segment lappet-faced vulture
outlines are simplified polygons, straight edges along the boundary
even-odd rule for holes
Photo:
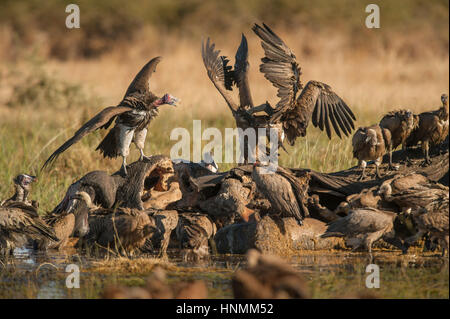
[[[128,88],[122,101],[116,106],[108,107],[104,109],[87,122],[68,140],[51,155],[44,164],[43,168],[55,161],[59,155],[81,139],[86,135],[100,128],[108,129],[115,120],[115,124],[98,146],[96,150],[98,150],[106,157],[114,158],[121,155],[123,159],[121,170],[125,176],[127,172],[126,167],[126,158],[129,154],[129,149],[131,142],[135,143],[140,152],[140,160],[146,159],[143,151],[147,132],[147,127],[152,119],[158,115],[159,106],[166,104],[175,106],[179,99],[167,93],[162,97],[158,97],[150,91],[149,80],[157,65],[161,61],[162,57],[156,57],[147,63],[136,76]]]

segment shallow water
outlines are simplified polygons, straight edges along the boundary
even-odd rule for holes
[[[145,285],[145,281],[155,264],[159,264],[166,268],[169,282],[191,279],[203,279],[207,284],[211,298],[232,298],[231,281],[234,271],[246,265],[245,255],[220,255],[197,261],[185,261],[178,252],[169,252],[169,259],[155,259],[154,257],[130,259],[122,258],[92,258],[78,255],[76,251],[57,252],[51,251],[46,253],[36,252],[26,249],[16,249],[12,258],[0,264],[0,298],[100,298],[105,287],[110,285],[141,286]],[[300,255],[285,259],[306,279],[312,298],[351,298],[361,296],[388,298],[449,298],[449,269],[448,260],[431,253],[421,253],[402,255],[398,252],[384,251],[375,252],[372,257],[365,253],[324,251],[320,252],[305,252]],[[372,273],[366,273],[366,266],[373,263],[379,267],[380,288],[366,288],[366,277]],[[76,264],[80,270],[80,288],[67,288],[66,279],[72,272],[66,272],[66,266]]]

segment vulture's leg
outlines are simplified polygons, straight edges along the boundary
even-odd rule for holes
[[[407,166],[409,166],[413,165],[413,164],[408,155],[408,148],[406,144],[406,142],[402,144],[402,151],[405,157],[405,162]]]
[[[380,173],[380,171],[379,167],[382,162],[382,157],[375,159],[376,171],[376,177],[379,179],[383,178],[382,177]]]
[[[392,160],[392,145],[393,144],[389,145],[389,160],[388,171],[394,170],[398,170],[399,168],[399,166],[397,165],[393,165]]]
[[[133,141],[139,150],[140,152],[140,161],[147,160],[150,158],[144,155],[144,153],[145,141],[147,133],[147,129],[145,128],[143,129],[135,132],[134,135]]]
[[[409,244],[407,245],[412,245],[424,235],[424,232],[422,231],[418,231],[416,234],[409,237],[405,239],[405,243]]]
[[[422,148],[425,158],[424,163],[423,161],[423,166],[429,166],[431,164],[431,160],[429,156],[429,141],[423,141],[422,144]]]
[[[447,257],[449,254],[449,244],[450,246],[449,239],[449,235],[448,235],[444,237],[444,243],[441,245],[443,246],[442,257],[446,257],[445,256],[447,252]]]
[[[126,160],[126,156],[122,156],[123,159],[120,171],[121,175],[125,177],[126,175],[127,177],[127,171],[126,167],[127,165]]]
[[[382,239],[386,242],[399,249],[402,251],[402,254],[406,254],[409,247],[409,246],[402,242],[398,237],[392,236],[383,236]]]
[[[126,158],[129,154],[130,146],[133,139],[134,134],[134,130],[133,128],[122,125],[120,127],[119,144],[120,142],[119,149],[119,155],[122,156],[123,160],[122,165],[120,171],[124,177],[128,174],[127,173],[126,165],[127,167]]]
[[[359,178],[358,177],[358,181],[360,181],[364,180],[366,176],[365,175],[365,171],[367,164],[367,162],[363,160],[360,160],[358,166],[362,168],[362,172]]]

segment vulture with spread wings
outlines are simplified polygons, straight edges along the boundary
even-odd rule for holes
[[[136,76],[129,86],[122,101],[116,106],[108,107],[104,109],[87,122],[68,140],[51,155],[44,164],[43,168],[53,163],[61,153],[80,140],[86,135],[98,129],[108,129],[115,120],[115,124],[98,146],[96,150],[98,150],[106,157],[114,158],[118,156],[123,156],[123,163],[120,171],[126,176],[126,158],[129,154],[129,149],[131,142],[135,143],[140,152],[140,159],[143,160],[147,158],[143,152],[147,131],[147,127],[151,120],[158,115],[158,107],[164,104],[176,106],[178,99],[170,94],[165,94],[161,99],[150,91],[149,80],[157,65],[161,61],[162,57],[156,57],[149,61]]]
[[[314,126],[326,131],[330,139],[333,131],[341,138],[343,133],[348,137],[354,128],[355,115],[347,105],[327,84],[315,81],[309,81],[303,89],[300,79],[301,70],[294,54],[286,44],[266,25],[260,26],[256,23],[252,29],[261,40],[265,55],[260,66],[260,70],[264,75],[278,90],[279,101],[274,108],[267,102],[258,106],[254,106],[249,87],[248,73],[249,69],[248,56],[248,46],[244,34],[236,54],[234,69],[228,65],[229,61],[227,57],[220,55],[220,51],[215,49],[215,44],[211,43],[209,38],[202,46],[202,55],[208,76],[226,101],[235,119],[237,127],[244,129],[254,127],[278,128],[279,145],[282,146],[285,136],[290,145],[294,145],[296,138],[300,136],[305,136],[307,127],[311,119]],[[237,86],[239,93],[239,103],[235,102],[231,93],[233,85]],[[262,110],[266,115],[258,115]]]

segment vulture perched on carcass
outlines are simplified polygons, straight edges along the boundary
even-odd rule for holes
[[[449,115],[448,94],[442,94],[441,98],[442,106],[437,110],[429,112],[423,112],[418,115],[419,119],[418,125],[410,135],[406,142],[407,146],[413,146],[420,143],[425,157],[424,164],[429,165],[432,163],[429,155],[429,145],[435,146],[441,144],[447,137],[449,133]]]
[[[267,102],[258,106],[254,105],[250,90],[248,76],[249,69],[248,56],[248,47],[246,38],[243,34],[241,43],[236,53],[234,69],[228,65],[229,61],[226,56],[220,56],[220,51],[215,49],[215,44],[211,43],[209,38],[202,46],[202,55],[208,76],[225,100],[235,118],[236,126],[244,131],[248,128],[257,128],[275,129],[278,140],[278,147],[282,147],[285,136],[290,145],[294,145],[297,137],[306,135],[306,130],[310,121],[317,127],[326,131],[329,138],[331,138],[332,128],[338,136],[342,137],[341,130],[347,137],[354,128],[355,115],[347,105],[327,84],[315,81],[309,81],[304,88],[300,80],[301,71],[295,55],[287,45],[266,25],[260,26],[256,23],[252,29],[261,40],[265,55],[260,66],[260,70],[264,75],[278,90],[279,101],[274,108]],[[255,145],[250,145],[250,139],[240,132],[241,145],[244,149],[243,158],[244,163],[254,162],[258,158],[255,153],[258,140],[258,133],[256,133]],[[238,87],[239,95],[239,102],[235,101],[231,93],[234,84]],[[270,131],[266,129],[266,136],[269,137]],[[267,153],[267,147],[263,152],[259,154]],[[258,116],[259,112],[266,113]]]
[[[395,149],[400,145],[402,145],[402,150],[406,152],[406,141],[409,136],[418,125],[418,117],[413,114],[410,110],[400,109],[402,110],[392,111],[385,114],[379,123],[380,127],[388,129],[391,133],[391,139],[392,147],[391,152]],[[392,157],[391,153],[389,157]]]
[[[75,134],[54,152],[46,161],[43,166],[44,168],[56,160],[58,156],[89,133],[101,128],[108,129],[115,120],[115,124],[98,146],[96,150],[98,150],[106,157],[114,158],[121,155],[123,159],[121,170],[122,175],[127,175],[127,164],[126,159],[128,155],[131,142],[135,143],[140,152],[140,160],[147,159],[143,151],[147,132],[147,128],[151,120],[157,116],[159,111],[159,106],[166,104],[176,106],[178,99],[170,94],[166,94],[162,97],[158,97],[150,91],[149,80],[157,65],[161,61],[162,57],[156,57],[149,61],[136,76],[128,88],[123,99],[118,105],[105,108],[82,126]]]
[[[252,178],[255,183],[257,188],[270,203],[272,212],[276,214],[278,213],[281,217],[291,217],[295,218],[299,225],[302,225],[302,219],[310,215],[306,206],[308,196],[307,192],[308,188],[309,174],[304,178],[298,178],[287,170],[279,166],[262,166],[260,162],[254,164],[252,174]]]
[[[363,180],[366,176],[365,171],[367,165],[366,161],[373,160],[376,167],[376,174],[377,178],[382,178],[379,169],[379,165],[381,165],[383,159],[383,155],[389,152],[390,156],[389,161],[389,169],[395,169],[392,163],[392,151],[391,132],[387,129],[383,128],[378,125],[374,125],[369,127],[360,127],[355,133],[352,139],[353,153],[353,157],[358,159],[358,166],[362,168],[362,171],[359,180]]]

